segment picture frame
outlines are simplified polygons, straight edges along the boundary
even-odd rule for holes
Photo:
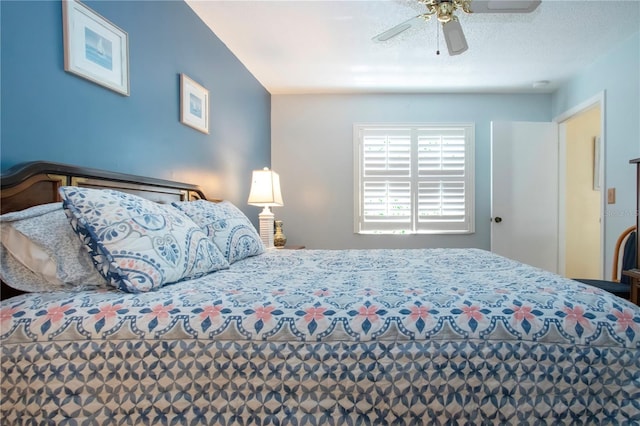
[[[594,157],[593,155],[594,160],[593,165],[593,191],[600,191],[601,188],[600,177],[601,159],[600,154],[601,146],[600,136],[593,137],[593,151]]]
[[[64,67],[66,71],[126,96],[130,96],[129,65],[129,51],[128,34],[124,31],[82,3],[76,0],[62,0],[63,19],[64,55]]]
[[[209,134],[209,91],[205,88],[184,74],[180,74],[180,122],[205,134]]]

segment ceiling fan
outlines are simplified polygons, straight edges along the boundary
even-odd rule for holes
[[[396,36],[410,28],[414,25],[429,20],[435,15],[442,24],[442,29],[450,56],[458,55],[468,50],[468,45],[458,18],[454,13],[459,9],[468,14],[475,13],[531,13],[540,5],[541,0],[416,0],[427,7],[427,12],[416,16],[389,29],[373,37],[373,41],[384,42]]]

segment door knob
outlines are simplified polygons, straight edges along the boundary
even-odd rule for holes
[[[497,223],[498,223],[502,222],[502,218],[500,217],[495,217],[494,221]]]

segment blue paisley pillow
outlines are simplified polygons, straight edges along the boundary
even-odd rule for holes
[[[230,263],[263,253],[265,248],[256,229],[246,216],[238,208],[228,201],[215,203],[204,200],[198,200],[189,202],[177,202],[171,203],[183,212],[202,228],[208,236],[212,238],[214,242]]]
[[[95,266],[111,285],[126,292],[137,293],[156,289],[166,284],[197,277],[216,270],[228,268],[229,264],[217,248],[197,225],[186,216],[170,206],[163,205],[129,194],[113,190],[100,190],[66,186],[59,189],[63,202],[63,207],[72,227],[89,250]]]

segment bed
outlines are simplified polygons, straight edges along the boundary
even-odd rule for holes
[[[640,424],[640,307],[589,286],[477,249],[343,250],[264,250],[251,241],[251,228],[220,242],[218,225],[198,223],[198,215],[184,213],[194,204],[215,208],[227,202],[207,201],[197,186],[43,162],[16,167],[2,177],[3,236],[11,214],[84,196],[102,188],[152,200],[166,210],[174,208],[191,219],[218,248],[228,263],[208,273],[205,240],[189,245],[198,260],[187,275],[156,287],[146,276],[136,284],[113,271],[99,246],[84,251],[94,269],[101,269],[105,284],[62,283],[51,291],[20,292],[3,285],[0,319],[2,424],[271,424],[275,425],[466,424]],[[91,234],[81,230],[66,206],[71,232],[84,247]]]

